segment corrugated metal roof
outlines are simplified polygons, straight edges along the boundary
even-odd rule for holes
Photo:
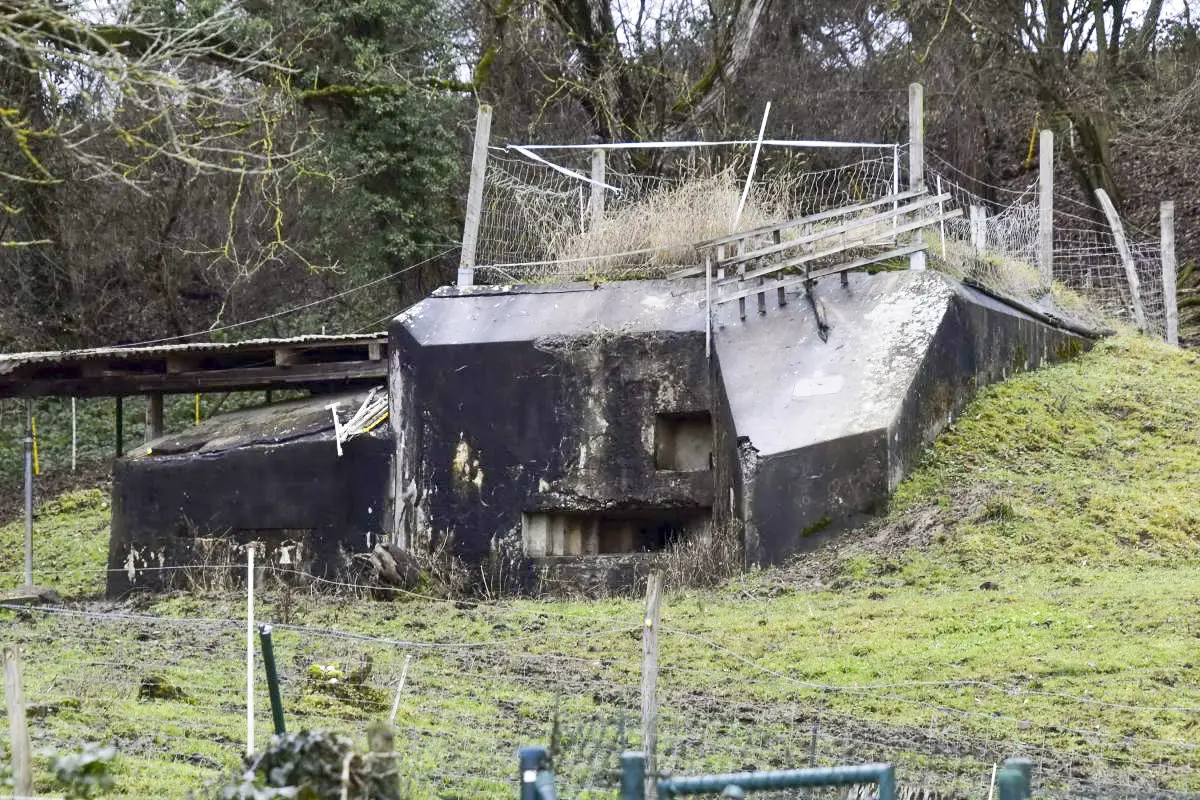
[[[181,353],[200,354],[247,351],[285,346],[308,345],[346,345],[386,343],[387,333],[369,334],[345,334],[333,335],[315,334],[284,338],[264,338],[231,342],[204,342],[139,346],[119,346],[58,351],[40,351],[5,354],[0,354],[0,375],[7,374],[25,365],[56,363],[66,364],[95,360],[117,360],[150,358]]]

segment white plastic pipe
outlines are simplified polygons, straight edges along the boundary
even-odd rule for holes
[[[760,126],[760,130],[756,141],[748,176],[747,180],[731,225],[731,233],[736,231],[741,216],[755,175],[757,164],[763,143],[767,123],[772,103],[768,101],[765,106],[764,114]]]
[[[247,618],[246,641],[246,678],[247,682],[246,699],[247,727],[247,755],[252,755],[254,751],[254,575],[254,548],[252,543],[247,546]]]

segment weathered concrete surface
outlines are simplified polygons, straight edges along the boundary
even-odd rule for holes
[[[830,326],[826,342],[819,336],[813,307],[801,293],[777,308],[772,291],[767,313],[739,320],[736,305],[724,306],[717,315],[711,361],[705,355],[702,281],[658,281],[442,291],[399,316],[390,331],[392,417],[402,420],[396,441],[397,501],[394,525],[404,546],[421,552],[445,546],[466,559],[481,561],[505,554],[530,583],[552,584],[571,575],[599,588],[640,572],[647,560],[634,557],[681,536],[707,535],[715,526],[742,534],[746,558],[753,563],[778,562],[881,506],[915,460],[979,386],[1082,350],[1087,341],[933,272],[898,272],[825,279],[815,289]],[[696,441],[710,429],[712,453],[706,470]],[[636,534],[619,533],[630,517],[650,522]]]
[[[692,290],[674,282],[640,282],[595,289],[589,284],[546,290],[528,287],[510,292],[483,290],[437,294],[405,312],[391,327],[392,418],[401,420],[397,438],[398,503],[395,528],[403,545],[423,552],[448,546],[458,555],[474,562],[501,554],[532,579],[522,543],[523,515],[571,515],[611,529],[637,519],[632,540],[681,536],[696,517],[706,517],[713,500],[712,471],[660,470],[655,466],[655,428],[657,416],[706,414],[710,408],[709,370],[704,353],[703,315]],[[598,534],[592,542],[617,541]]]
[[[810,306],[801,300],[740,322],[733,307],[722,312],[715,331],[714,348],[737,439],[742,447],[746,556],[753,563],[776,563],[878,509],[913,466],[919,454],[953,418],[977,388],[1018,371],[1078,353],[1087,341],[933,272],[902,271],[874,275],[852,274],[844,287],[836,279],[822,281],[816,290],[831,326],[827,342],[820,339]]]
[[[190,430],[151,442],[136,455],[119,460],[114,468],[113,515],[109,552],[108,592],[112,597],[137,589],[178,585],[182,566],[245,560],[237,550],[251,540],[260,544],[260,562],[324,576],[336,573],[344,564],[347,553],[369,552],[383,530],[390,489],[391,437],[386,424],[345,444],[343,457],[337,456],[328,404],[337,401],[343,409],[357,408],[365,394],[326,396],[245,410],[218,416]]]

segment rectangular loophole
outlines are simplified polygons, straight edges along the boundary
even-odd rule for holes
[[[657,470],[688,472],[709,470],[712,466],[713,432],[711,415],[708,411],[674,414],[657,414],[655,421],[655,466]]]
[[[611,516],[575,513],[524,513],[522,517],[522,533],[525,552],[528,557],[604,555],[661,551],[671,544],[694,533],[707,530],[709,512],[683,514],[668,511],[635,513]]]

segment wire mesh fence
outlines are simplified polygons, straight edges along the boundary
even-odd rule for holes
[[[700,263],[694,244],[734,232],[882,198],[900,191],[909,181],[906,145],[814,147],[814,143],[775,143],[765,146],[749,185],[745,211],[734,223],[754,150],[748,143],[696,143],[670,148],[654,145],[606,150],[604,175],[591,178],[592,151],[584,147],[532,150],[520,147],[490,149],[477,258],[481,280],[493,283],[554,282],[576,280],[665,277],[681,267]],[[1053,218],[1053,276],[1049,282],[1039,272],[1038,184],[1036,177],[1020,188],[987,187],[990,200],[969,188],[978,183],[932,155],[925,183],[951,195],[947,207],[963,209],[963,217],[945,222],[942,249],[949,272],[1019,300],[1036,302],[1050,295],[1057,307],[1096,327],[1114,321],[1136,323],[1134,291],[1114,232],[1096,212],[1060,197]],[[1137,299],[1143,307],[1147,334],[1164,336],[1166,315],[1159,243],[1145,232],[1128,228],[1128,247],[1138,280]],[[973,224],[969,213],[973,205],[985,210],[983,219]]]
[[[282,593],[260,599],[257,618],[275,620],[275,651],[288,730],[329,730],[362,739],[373,720],[394,718],[400,771],[412,785],[412,797],[505,798],[517,796],[516,749],[535,742],[550,748],[561,798],[617,798],[621,752],[641,748],[641,613],[636,603],[603,604],[564,616],[550,604],[479,603],[413,596],[416,609],[352,598],[325,598],[308,606],[299,625]],[[896,765],[900,798],[986,798],[994,765],[1012,755],[1032,758],[1039,777],[1039,797],[1183,797],[1200,786],[1200,746],[1186,738],[1158,738],[1120,723],[1126,709],[1152,715],[1169,730],[1188,731],[1200,717],[1200,708],[1168,703],[1125,706],[1068,694],[968,681],[827,685],[804,680],[803,664],[781,664],[766,654],[708,640],[681,620],[661,629],[658,688],[658,768],[663,774],[684,775],[879,762]],[[125,780],[136,784],[144,775],[179,772],[179,795],[235,770],[246,748],[245,622],[228,603],[176,600],[170,618],[101,605],[12,609],[7,640],[25,648],[27,697],[37,746],[64,750],[97,739],[116,744],[125,765]],[[255,742],[260,748],[271,734],[269,700],[260,665],[255,684]],[[825,789],[754,794],[766,798],[871,796],[866,788],[847,794]],[[1143,680],[1122,672],[1113,681]],[[354,622],[366,614],[372,627]],[[212,617],[195,614],[211,605]],[[859,712],[845,711],[850,698]]]
[[[491,283],[557,281],[593,278],[662,277],[679,267],[696,263],[695,243],[773,222],[884,197],[897,187],[904,148],[896,145],[817,147],[810,143],[764,145],[740,218],[737,213],[753,157],[753,145],[744,143],[696,143],[692,146],[667,149],[651,146],[606,151],[602,185],[591,181],[589,149],[540,150],[531,157],[526,149],[494,148],[489,152],[477,257],[480,278]],[[603,215],[593,214],[597,193],[603,196]]]
[[[1047,282],[1039,270],[1039,183],[1036,177],[1020,188],[987,187],[993,199],[986,199],[965,186],[978,183],[962,174],[946,161],[934,157],[927,181],[941,187],[963,211],[963,217],[946,222],[948,266],[996,291],[1028,302],[1049,295],[1063,308],[1093,324],[1114,321],[1136,324],[1133,290],[1113,230],[1099,216],[1085,217],[1088,210],[1068,198],[1055,197],[1052,230],[1052,281]],[[1161,243],[1144,232],[1127,226],[1125,232],[1138,280],[1138,299],[1145,311],[1146,333],[1162,339],[1166,330],[1166,306],[1163,290]],[[982,209],[983,217],[972,222],[971,207]]]

